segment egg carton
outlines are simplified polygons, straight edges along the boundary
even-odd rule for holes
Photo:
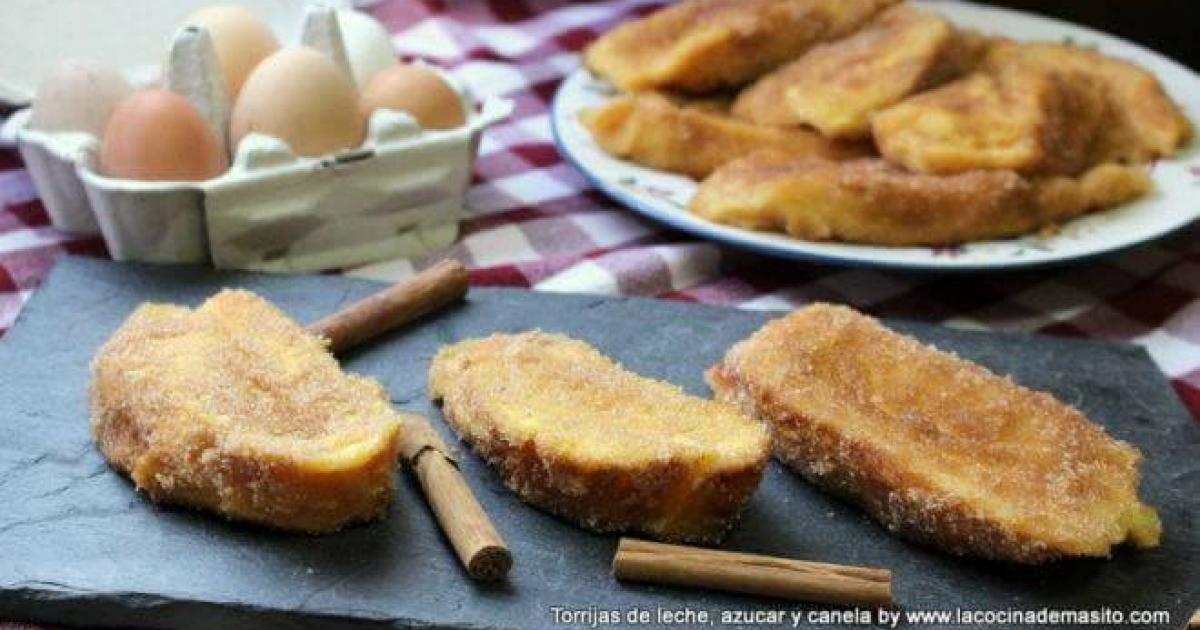
[[[101,234],[114,260],[166,263],[207,263],[219,268],[298,272],[350,267],[388,259],[418,257],[448,247],[456,238],[475,157],[483,130],[511,115],[513,102],[495,97],[478,101],[451,76],[433,67],[459,95],[466,123],[451,130],[423,129],[408,113],[378,110],[370,117],[366,141],[359,147],[317,158],[297,156],[282,140],[256,134],[246,136],[233,153],[230,169],[218,177],[202,182],[138,181],[106,177],[98,167],[99,139],[87,133],[43,131],[30,127],[30,109],[19,110],[5,123],[4,135],[14,139],[54,227],[74,233]],[[223,140],[229,112],[211,42],[203,29],[188,26],[175,36],[165,78],[169,86],[193,103]],[[307,12],[301,43],[321,50],[351,73],[335,9],[319,4]]]

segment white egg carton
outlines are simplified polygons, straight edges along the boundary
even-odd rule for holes
[[[29,127],[30,109],[19,110],[5,123],[4,136],[14,139],[43,201],[53,226],[70,232],[101,234],[113,259],[165,263],[209,263],[216,267],[284,272],[300,272],[350,267],[387,259],[419,257],[446,247],[456,238],[465,195],[483,130],[511,114],[512,101],[490,98],[478,103],[452,76],[440,73],[458,93],[467,123],[452,130],[423,130],[409,114],[380,110],[372,114],[363,146],[319,158],[296,156],[282,140],[253,134],[241,141],[225,174],[203,182],[159,182],[116,179],[104,176],[98,168],[99,139],[87,133],[44,132]],[[228,114],[211,45],[204,30],[189,26],[176,37],[168,70],[169,86],[189,99],[223,137]],[[350,72],[347,50],[332,8],[317,6],[307,15],[302,42],[325,52]]]

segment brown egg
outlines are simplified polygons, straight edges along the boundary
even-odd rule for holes
[[[100,152],[100,167],[103,174],[112,177],[142,180],[197,181],[208,179],[221,174],[227,167],[226,158],[212,132],[200,114],[187,100],[171,91],[160,89],[148,89],[135,92],[117,104],[106,126]]]
[[[261,61],[279,49],[278,40],[264,21],[244,7],[233,5],[215,5],[196,11],[185,20],[184,24],[205,27],[212,39],[223,77],[229,102],[234,102],[246,78]]]
[[[249,133],[255,132],[285,140],[297,155],[315,157],[358,146],[365,136],[365,123],[358,111],[354,86],[348,74],[325,55],[311,48],[294,47],[280,50],[263,61],[246,81],[231,114],[230,135],[234,147]]]
[[[400,63],[375,74],[358,100],[365,119],[376,109],[388,109],[410,113],[425,129],[450,129],[463,125],[465,119],[460,97],[436,72],[422,66]]]

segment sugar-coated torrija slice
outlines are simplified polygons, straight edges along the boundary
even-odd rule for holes
[[[526,502],[593,530],[638,532],[660,540],[715,542],[729,529],[758,485],[770,453],[765,427],[726,404],[692,397],[673,385],[632,374],[585,343],[555,334],[528,332],[464,341],[442,349],[431,364],[429,395],[442,401],[445,418],[501,474],[508,486]]]
[[[671,89],[697,94],[745,84],[778,66],[797,57],[818,43],[839,38],[856,30],[876,14],[898,0],[685,0],[667,6],[645,17],[623,23],[599,38],[584,51],[584,63],[594,72],[607,78],[624,91]]]
[[[661,94],[643,93],[615,97],[596,109],[583,112],[581,119],[599,145],[610,154],[628,159],[638,164],[685,175],[701,180],[726,163],[763,149],[771,149],[783,155],[798,157],[841,159],[866,155],[868,148],[854,144],[834,142],[808,129],[761,126],[735,119],[715,108],[677,104]]]
[[[93,435],[104,456],[153,500],[208,509],[228,517],[290,530],[325,532],[379,516],[391,500],[401,424],[381,386],[373,380],[344,373],[319,337],[307,332],[272,305],[248,291],[222,291],[194,310],[167,304],[145,304],[138,308],[95,356],[92,366],[91,402]]]
[[[844,306],[813,305],[771,322],[737,345],[707,375],[718,397],[738,405],[770,425],[776,457],[811,481],[853,500],[892,531],[955,553],[1031,563],[1073,556],[1108,556],[1112,546],[1128,541],[1140,547],[1157,546],[1162,529],[1156,511],[1138,500],[1140,454],[1133,446],[1113,438],[1078,411],[1047,394],[1030,390],[968,361],[926,346]]]
[[[732,108],[733,116],[764,125],[810,125],[831,137],[861,139],[870,137],[870,115],[915,93],[946,81],[965,71],[976,54],[971,44],[979,38],[960,36],[949,22],[940,15],[903,3],[885,11],[853,35],[818,46],[759,80],[741,92]]]

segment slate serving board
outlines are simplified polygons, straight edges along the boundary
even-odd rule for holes
[[[617,537],[590,534],[521,504],[503,488],[494,473],[471,455],[463,457],[462,470],[514,551],[515,564],[508,583],[486,586],[466,579],[410,477],[400,480],[389,519],[324,537],[283,534],[226,522],[194,511],[152,505],[106,465],[89,440],[86,394],[90,356],[136,305],[146,299],[195,304],[222,286],[243,286],[266,296],[300,321],[310,321],[378,288],[372,283],[336,277],[271,277],[174,267],[149,267],[69,258],[60,263],[0,345],[0,618],[79,624],[197,628],[386,626],[496,628],[583,627],[556,623],[554,608],[708,610],[719,623],[722,610],[810,610],[801,604],[712,592],[618,583],[609,574]],[[1111,561],[1074,561],[1033,568],[954,558],[892,537],[854,507],[820,493],[775,464],[724,548],[832,562],[891,567],[898,603],[905,609],[1109,608],[1168,609],[1177,628],[1200,601],[1200,558],[1195,519],[1200,477],[1200,433],[1144,351],[1133,346],[971,332],[896,322],[895,326],[1076,404],[1112,433],[1145,451],[1143,497],[1160,510],[1166,531],[1162,547],[1147,551],[1120,550]],[[670,380],[699,395],[707,395],[701,371],[772,315],[662,301],[540,294],[515,290],[475,289],[467,302],[344,358],[347,369],[376,376],[389,388],[396,406],[430,415],[444,431],[440,414],[425,398],[427,362],[439,346],[468,337],[539,327],[585,339],[640,373]]]

